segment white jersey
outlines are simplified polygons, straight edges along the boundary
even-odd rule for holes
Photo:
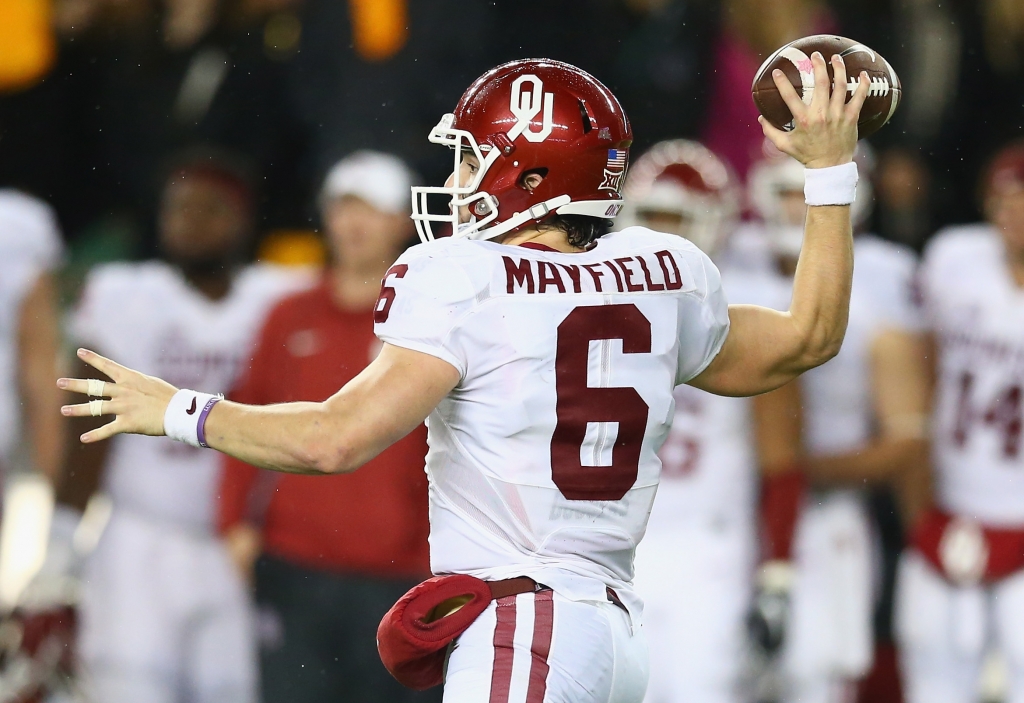
[[[939,504],[947,510],[995,526],[1024,527],[1024,447],[1022,443],[1022,387],[1024,383],[1024,290],[1013,282],[1000,235],[987,225],[955,227],[939,233],[927,247],[921,274],[921,285],[929,323],[939,344],[937,390],[932,429]]]
[[[176,386],[200,389],[212,393],[228,393],[251,354],[255,338],[270,307],[283,295],[298,288],[304,280],[289,271],[266,266],[254,266],[239,270],[225,299],[212,302],[189,284],[177,269],[160,261],[135,264],[110,264],[91,271],[72,325],[76,341],[143,373],[155,375]],[[123,435],[114,439],[103,480],[116,508],[200,531],[211,530],[216,484],[220,462],[218,453],[199,449],[168,439]]]
[[[576,600],[606,600],[605,586],[624,590],[626,605],[638,605],[630,589],[634,548],[643,535],[662,467],[658,455],[674,414],[673,388],[699,374],[717,354],[728,333],[728,312],[717,269],[705,255],[681,238],[637,227],[606,235],[589,252],[569,254],[462,239],[446,239],[409,249],[387,275],[376,315],[376,333],[384,342],[434,355],[458,368],[462,380],[428,418],[429,444],[427,471],[430,482],[431,561],[433,573],[465,573],[489,580],[527,575]]]
[[[675,389],[675,411],[670,432],[660,452],[662,463],[662,478],[648,528],[648,533],[665,532],[699,522],[705,526],[730,524],[743,527],[753,525],[754,495],[758,476],[749,399],[718,396],[684,384]],[[760,305],[781,310],[788,310],[791,286],[761,267],[731,266],[724,264],[722,268],[722,284],[730,303]]]
[[[27,294],[43,273],[56,267],[61,258],[62,246],[57,220],[53,211],[46,203],[15,190],[0,189],[0,392],[0,463],[12,450],[19,435],[19,421],[20,407],[16,366],[18,357],[17,340],[21,307]]]
[[[804,441],[807,451],[813,455],[839,454],[855,450],[872,440],[876,421],[872,390],[870,349],[877,337],[886,330],[919,332],[923,325],[914,296],[916,257],[903,248],[870,235],[860,235],[854,241],[854,268],[848,326],[841,350],[835,358],[803,375],[800,380],[803,404]]]

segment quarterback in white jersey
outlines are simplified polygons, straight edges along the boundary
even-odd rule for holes
[[[24,193],[10,189],[0,189],[0,390],[0,468],[7,464],[24,428],[28,433],[34,467],[50,479],[55,479],[59,470],[61,443],[60,425],[52,423],[47,416],[61,401],[44,390],[45,377],[57,368],[57,317],[51,272],[59,264],[63,248],[55,212],[45,203]]]
[[[450,576],[422,583],[418,592],[443,591],[446,583],[480,583],[490,590],[477,617],[454,632],[446,626],[481,601],[461,598],[417,614],[411,606],[381,623],[381,653],[395,675],[410,682],[445,683],[445,700],[477,702],[640,702],[648,676],[639,600],[631,589],[633,550],[643,534],[662,466],[657,454],[672,422],[674,385],[685,382],[719,394],[746,395],[774,388],[835,354],[842,339],[850,273],[848,204],[854,198],[856,121],[867,90],[866,73],[849,105],[841,89],[830,97],[825,58],[814,54],[817,88],[808,107],[779,73],[777,83],[801,126],[786,134],[763,123],[770,138],[809,165],[810,201],[806,253],[790,313],[726,304],[716,269],[704,254],[678,237],[636,228],[605,235],[622,202],[619,192],[631,139],[629,124],[616,98],[592,76],[570,65],[548,60],[519,60],[493,69],[476,81],[431,133],[431,141],[455,147],[455,171],[444,188],[414,188],[414,219],[427,243],[408,251],[385,277],[375,318],[384,349],[367,369],[326,402],[257,407],[226,402],[140,374],[83,349],[80,357],[111,372],[114,381],[101,388],[79,379],[60,379],[59,387],[109,398],[65,408],[68,415],[116,414],[114,422],[84,435],[86,444],[123,432],[170,436],[195,445],[215,448],[267,469],[312,473],[351,471],[426,419],[428,424],[432,564],[435,571]],[[431,192],[453,196],[449,214],[431,214],[425,207]],[[455,231],[452,239],[432,241],[431,222],[445,222]],[[847,85],[842,60],[832,56],[837,85]],[[427,652],[428,633],[445,648]],[[187,415],[194,400],[204,412]]]
[[[637,547],[635,589],[644,601],[644,626],[650,650],[650,680],[645,700],[649,703],[722,703],[744,700],[741,679],[745,637],[744,620],[750,600],[752,571],[756,552],[755,499],[757,472],[748,399],[717,396],[682,384],[674,390],[675,409],[669,434],[659,454],[662,464],[660,485],[643,542]],[[728,236],[736,226],[740,196],[738,182],[726,163],[699,143],[681,139],[658,143],[633,163],[624,188],[626,203],[620,219],[687,238],[720,264],[724,290],[732,303],[762,304],[784,310],[790,300],[787,290],[785,300],[765,301],[764,268],[732,262]]]
[[[113,515],[85,567],[81,609],[80,651],[87,678],[96,699],[111,703],[145,701],[194,701],[252,703],[255,699],[255,644],[245,591],[214,531],[213,516],[220,463],[215,456],[165,438],[155,441],[129,436],[117,439],[105,457],[91,457],[103,463],[103,488],[112,500]],[[203,159],[185,161],[174,170],[164,190],[160,216],[161,244],[170,261],[110,264],[96,268],[89,275],[71,327],[75,339],[131,361],[134,367],[186,384],[199,384],[217,393],[229,392],[242,370],[266,312],[282,296],[296,289],[294,275],[259,265],[233,270],[233,261],[247,234],[247,202],[243,182],[225,167]],[[68,469],[82,471],[88,456],[74,460]]]
[[[854,269],[848,326],[844,344],[836,358],[802,376],[797,383],[760,399],[756,405],[762,464],[767,473],[782,466],[801,473],[807,485],[792,540],[791,554],[772,554],[759,575],[761,590],[788,590],[789,607],[781,653],[783,701],[847,701],[854,683],[869,671],[873,652],[873,578],[869,515],[860,490],[866,485],[896,485],[901,475],[924,457],[923,419],[926,407],[926,375],[914,372],[924,354],[919,316],[913,294],[916,262],[913,254],[871,235],[859,234],[854,240]],[[786,211],[796,211],[802,220],[803,171],[798,164],[788,157],[756,164],[750,177],[754,198],[764,219],[759,235],[767,240],[777,261],[775,289],[788,288],[802,241],[786,224]],[[865,218],[867,206],[852,207],[854,222]],[[784,563],[792,559],[788,576]]]
[[[994,160],[983,182],[988,223],[956,227],[939,232],[926,248],[920,279],[926,315],[937,346],[936,395],[933,418],[934,508],[917,526],[913,548],[904,557],[898,581],[897,622],[908,702],[966,703],[975,699],[983,657],[991,645],[1000,648],[1009,673],[1006,702],[1024,702],[1024,498],[1024,449],[1022,441],[1024,354],[1024,147],[1017,143],[1004,149]]]

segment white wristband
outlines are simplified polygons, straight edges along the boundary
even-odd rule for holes
[[[858,180],[858,171],[856,163],[851,162],[837,166],[813,169],[805,167],[805,203],[810,206],[849,205],[853,203],[856,197],[856,188]]]
[[[164,432],[169,437],[198,448],[207,446],[203,430],[207,416],[214,405],[223,399],[223,395],[215,395],[183,389],[176,392],[170,401],[165,411],[164,420]]]

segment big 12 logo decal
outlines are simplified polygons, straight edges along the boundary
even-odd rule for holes
[[[601,190],[612,190],[620,194],[626,167],[627,155],[627,149],[609,149],[602,182],[598,189]]]
[[[543,83],[536,75],[522,75],[513,82],[511,90],[510,109],[518,121],[506,135],[513,142],[521,133],[528,141],[536,143],[544,141],[551,133],[553,128],[553,93],[543,93]],[[542,112],[541,129],[537,132],[533,131],[532,121]],[[525,83],[531,84],[524,88]]]

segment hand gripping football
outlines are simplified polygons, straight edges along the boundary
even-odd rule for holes
[[[753,99],[760,112],[773,126],[787,131],[792,129],[792,114],[779,93],[772,77],[773,69],[780,68],[804,101],[809,104],[814,86],[814,76],[810,56],[815,51],[820,52],[826,61],[830,81],[834,78],[830,57],[837,53],[844,58],[848,78],[847,97],[848,102],[858,85],[861,71],[866,71],[870,82],[868,96],[862,108],[858,125],[859,138],[867,137],[885,125],[896,111],[901,97],[901,83],[892,66],[877,52],[853,40],[833,35],[815,35],[796,40],[780,48],[767,58],[756,73],[752,86]]]

